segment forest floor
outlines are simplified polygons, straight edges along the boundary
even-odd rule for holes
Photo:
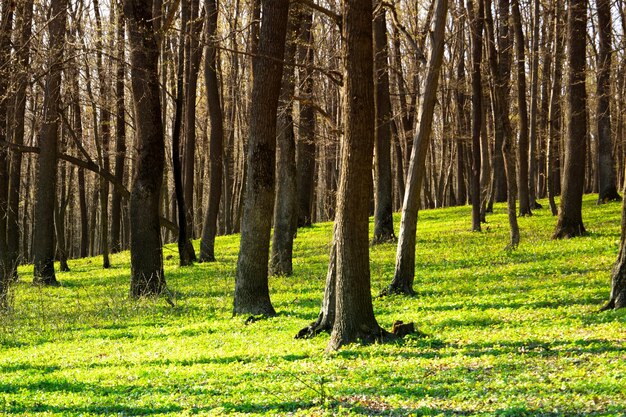
[[[239,414],[316,416],[329,415],[422,415],[547,416],[626,415],[626,311],[597,313],[609,294],[610,270],[618,251],[621,204],[595,205],[596,196],[586,196],[583,216],[588,236],[564,241],[549,240],[556,221],[547,208],[535,211],[535,216],[520,219],[521,245],[516,251],[506,251],[508,227],[504,205],[497,205],[480,234],[470,232],[470,207],[421,211],[418,226],[415,297],[398,296],[373,299],[379,323],[389,329],[394,320],[413,321],[428,337],[407,336],[404,340],[388,344],[346,347],[335,353],[325,353],[328,334],[309,340],[294,340],[295,333],[316,318],[323,290],[332,226],[327,223],[300,230],[295,245],[294,276],[270,279],[270,289],[277,317],[244,325],[245,317],[232,317],[232,298],[239,236],[219,237],[216,244],[218,262],[179,268],[174,244],[165,248],[167,282],[176,300],[173,308],[164,300],[129,301],[129,253],[112,256],[112,269],[100,269],[101,258],[70,261],[71,272],[58,274],[62,287],[40,288],[30,285],[32,267],[20,268],[22,279],[14,291],[14,311],[0,318],[0,415],[128,416],[139,415],[167,416]],[[387,244],[371,248],[372,293],[377,295],[392,278],[396,245]]]

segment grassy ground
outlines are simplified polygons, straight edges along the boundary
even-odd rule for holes
[[[317,315],[323,287],[332,225],[320,224],[300,231],[295,246],[294,277],[270,279],[271,295],[279,316],[244,326],[244,318],[231,316],[238,236],[217,238],[218,262],[179,269],[174,246],[165,247],[167,281],[176,298],[176,307],[170,307],[164,300],[132,302],[127,298],[129,282],[129,254],[112,256],[113,269],[102,271],[99,258],[71,261],[72,273],[58,273],[62,287],[38,289],[29,284],[32,267],[21,268],[22,279],[15,291],[15,310],[0,323],[0,416],[28,415],[211,415],[234,414],[271,415],[513,415],[626,415],[626,312],[596,312],[609,295],[609,270],[616,257],[619,240],[620,204],[596,206],[593,195],[585,199],[584,217],[589,236],[565,241],[549,240],[555,221],[546,208],[520,220],[522,239],[519,250],[505,251],[508,229],[504,206],[497,205],[482,233],[470,233],[470,207],[421,211],[418,229],[416,297],[396,297],[373,300],[379,322],[388,329],[394,320],[414,321],[429,337],[410,336],[394,344],[346,347],[337,353],[325,354],[327,334],[312,340],[294,340],[293,335]],[[376,295],[392,278],[396,246],[390,244],[371,248],[372,291]]]

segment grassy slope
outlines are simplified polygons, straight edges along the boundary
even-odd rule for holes
[[[626,415],[626,312],[594,313],[608,296],[609,270],[616,256],[619,237],[619,204],[596,207],[592,196],[585,199],[585,220],[590,236],[566,241],[548,240],[556,220],[544,208],[531,218],[521,218],[522,242],[518,251],[504,252],[508,231],[504,207],[498,204],[483,233],[470,233],[470,207],[423,211],[418,225],[416,296],[375,299],[374,304],[380,324],[389,328],[393,320],[415,321],[430,338],[409,337],[397,344],[347,347],[338,353],[324,354],[328,335],[305,341],[293,340],[294,334],[316,316],[323,287],[331,225],[325,223],[300,231],[296,244],[293,277],[271,279],[271,294],[279,317],[244,325],[243,317],[231,318],[233,283],[238,244],[237,236],[217,238],[219,262],[178,269],[174,245],[165,248],[168,286],[176,293],[177,308],[170,308],[163,299],[136,303],[128,301],[129,257],[127,253],[112,256],[113,269],[103,271],[98,258],[69,262],[73,272],[57,274],[63,287],[40,289],[28,285],[32,269],[25,267],[15,294],[15,312],[0,320],[0,415],[218,415],[229,413],[316,415],[355,414],[414,415]],[[392,279],[395,245],[382,245],[371,249],[373,292],[377,293]]]

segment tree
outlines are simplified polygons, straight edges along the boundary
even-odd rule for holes
[[[587,97],[585,81],[586,57],[586,27],[587,17],[586,0],[569,0],[568,20],[567,25],[569,74],[568,83],[568,105],[567,117],[569,121],[565,149],[565,155],[562,185],[562,193],[558,219],[553,238],[558,239],[583,235],[585,231],[582,218],[582,200],[584,188],[586,148],[588,130],[587,125]]]
[[[209,163],[209,184],[208,203],[200,247],[200,262],[206,262],[215,261],[215,237],[217,233],[217,221],[222,190],[223,150],[223,117],[219,87],[217,59],[218,55],[217,44],[217,27],[218,19],[217,0],[206,0],[206,6],[207,20],[206,24],[207,44],[205,55],[205,79],[207,95],[207,102],[211,128],[210,132]]]
[[[611,290],[609,300],[601,310],[618,309],[626,307],[626,202],[622,208],[621,232],[620,247],[619,253],[611,275]]]
[[[48,67],[43,108],[43,120],[38,135],[38,140],[40,149],[37,174],[33,249],[34,265],[34,283],[44,285],[58,285],[54,269],[55,248],[54,241],[54,217],[56,190],[58,139],[61,79],[67,9],[67,0],[52,0],[50,7],[50,13],[51,19],[48,25],[49,35]]]
[[[441,65],[443,58],[445,24],[448,6],[447,0],[438,0],[435,15],[435,28],[433,34],[432,54],[429,63],[420,117],[419,129],[413,142],[404,198],[397,251],[394,279],[385,292],[390,293],[400,293],[413,294],[413,283],[415,271],[415,254],[417,219],[420,201],[419,201],[425,169],[425,162],[432,131],[432,125]]]
[[[371,162],[374,145],[375,116],[374,109],[372,15],[372,1],[343,0],[343,25],[345,78],[344,125],[345,133],[341,156],[342,160],[335,225],[334,243],[336,252],[336,299],[335,318],[329,343],[329,349],[337,349],[343,345],[361,340],[368,341],[379,340],[387,334],[378,324],[374,315],[371,294],[368,234],[369,199],[372,191]]]
[[[135,298],[160,294],[164,290],[165,286],[159,216],[160,193],[163,174],[165,149],[158,72],[159,49],[153,25],[152,0],[124,0],[124,11],[127,21],[131,51],[131,81],[135,118],[137,155],[135,165],[135,174],[132,186],[130,201],[131,235],[131,296]]]
[[[610,201],[621,201],[621,196],[617,193],[616,181],[615,162],[612,151],[613,145],[611,127],[611,88],[612,46],[611,8],[609,0],[596,0],[598,21],[599,47],[597,62],[597,121],[598,143],[597,161],[599,189],[598,204]]]
[[[376,183],[375,190],[374,243],[380,243],[395,240],[393,224],[392,177],[391,156],[391,127],[392,119],[389,86],[389,74],[386,12],[384,7],[379,7],[378,11],[375,16],[373,25],[375,56],[375,108],[376,112],[375,143],[375,175]]]
[[[234,314],[252,314],[275,315],[275,311],[270,301],[268,283],[268,268],[269,246],[272,212],[274,204],[276,133],[277,111],[283,67],[282,63],[284,52],[288,18],[289,0],[261,0],[263,9],[257,54],[253,57],[253,72],[252,103],[248,139],[247,172],[244,192],[240,247],[236,273],[234,307]]]

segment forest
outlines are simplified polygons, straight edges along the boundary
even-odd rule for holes
[[[626,4],[621,0],[431,0],[2,0],[0,11],[0,412],[4,415],[565,415],[625,415],[626,205],[622,204],[626,169]]]

